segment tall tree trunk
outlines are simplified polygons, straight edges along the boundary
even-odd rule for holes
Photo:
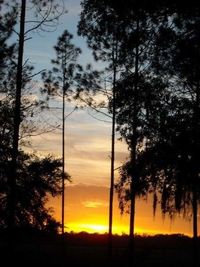
[[[131,153],[131,162],[133,170],[132,174],[130,187],[131,197],[130,202],[131,200],[130,209],[130,217],[129,234],[129,262],[130,266],[132,266],[134,262],[135,246],[135,204],[136,194],[136,190],[134,182],[134,179],[136,179],[136,147],[137,141],[134,132],[133,142],[132,146],[133,145]],[[136,132],[136,128],[134,124],[134,129]]]
[[[64,238],[65,218],[65,105],[66,87],[66,72],[67,58],[66,51],[64,51],[64,54],[62,58],[62,68],[63,76],[62,81],[63,79],[62,90],[62,234]]]
[[[111,260],[112,254],[112,237],[113,217],[113,206],[114,186],[114,173],[115,153],[115,130],[116,110],[116,66],[116,58],[117,48],[114,48],[113,51],[113,98],[112,115],[113,113],[112,120],[112,129],[111,148],[111,166],[110,185],[109,205],[109,256]]]
[[[65,206],[65,84],[63,87],[63,92],[62,115],[62,235],[64,234],[64,230],[65,226],[64,227],[65,219],[65,210],[64,212]]]
[[[135,225],[135,194],[134,183],[132,180],[131,185],[131,198],[130,215],[130,221],[129,238],[129,260],[130,266],[132,266],[134,261],[135,243]]]
[[[131,196],[131,200],[130,215],[130,229],[129,233],[130,237],[130,241],[132,242],[134,237],[134,229],[135,219],[134,221],[135,217],[135,196],[134,183],[131,183],[131,192],[132,192]]]
[[[193,191],[192,207],[193,211],[193,254],[194,252],[193,256],[194,266],[199,266],[198,263],[198,210],[197,195],[196,188],[194,188]]]
[[[198,210],[197,197],[197,193],[195,189],[193,191],[193,198],[192,202],[193,201],[192,205],[193,209],[193,236],[194,240],[197,240],[198,234]]]
[[[197,82],[196,91],[196,100],[194,106],[194,120],[193,124],[194,140],[194,149],[193,147],[194,157],[193,174],[194,178],[193,183],[192,209],[193,213],[193,241],[194,261],[194,266],[198,266],[198,262],[197,264],[198,258],[198,202],[197,189],[198,185],[199,165],[199,150],[198,152],[199,146],[197,145],[199,142],[199,131],[200,123],[199,119],[200,115],[200,90],[199,81]]]
[[[137,17],[136,32],[136,38],[135,59],[135,81],[133,91],[134,89],[134,101],[133,128],[133,137],[132,144],[131,159],[131,163],[133,167],[133,171],[131,179],[131,183],[130,187],[131,193],[131,199],[130,216],[130,220],[129,239],[130,239],[129,246],[129,253],[130,265],[132,265],[134,260],[134,255],[135,251],[134,246],[135,224],[135,205],[136,191],[134,183],[134,178],[136,178],[136,162],[137,154],[136,150],[137,142],[137,133],[136,135],[137,127],[137,115],[138,117],[137,111],[137,107],[138,103],[137,99],[138,89],[138,80],[139,60],[139,39],[138,41],[139,35],[139,20]]]
[[[13,145],[12,154],[12,163],[11,174],[9,178],[9,189],[10,191],[8,197],[8,210],[9,214],[8,219],[8,227],[12,229],[13,228],[15,227],[15,223],[16,201],[16,191],[17,169],[17,161],[19,149],[19,131],[21,120],[21,92],[23,83],[22,80],[23,64],[24,42],[25,22],[26,4],[26,0],[22,0],[21,3],[20,27],[19,41],[18,54],[17,73],[16,78],[16,93],[15,98],[14,119],[14,123],[13,142],[12,147]]]
[[[61,252],[63,264],[64,264],[65,260],[65,238],[64,234],[65,230],[65,73],[64,71],[63,78],[63,83],[62,106],[62,191],[61,216],[61,231],[62,235],[61,244]]]

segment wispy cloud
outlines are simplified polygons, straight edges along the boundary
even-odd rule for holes
[[[65,162],[67,171],[72,177],[73,182],[77,183],[79,181],[86,183],[101,185],[109,185],[110,167],[111,143],[111,125],[91,119],[85,110],[78,110],[72,114],[72,115],[66,122],[66,133],[65,137],[66,143],[66,160]],[[62,155],[61,129],[39,136],[37,136],[32,139],[33,143],[33,150],[37,151],[41,154],[45,155],[49,154],[54,154],[58,157]],[[128,155],[126,145],[122,142],[116,140],[116,161],[115,168],[119,167]],[[59,120],[59,112],[52,115],[51,111],[45,115],[39,115],[51,123],[61,123]],[[116,170],[116,176],[119,174]],[[69,104],[69,109],[71,108]]]
[[[82,205],[87,208],[94,208],[107,207],[108,205],[108,203],[100,201],[85,201],[81,203],[83,204]]]

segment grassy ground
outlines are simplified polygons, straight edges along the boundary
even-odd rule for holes
[[[108,239],[107,235],[89,234],[84,233],[76,234],[66,234],[64,240],[60,236],[34,233],[30,234],[22,232],[15,237],[15,243],[11,248],[5,236],[1,237],[0,242],[1,262],[5,264],[1,266],[14,266],[13,263],[17,266],[74,266],[81,267],[85,266],[90,267],[111,267],[127,267],[131,266],[138,267],[181,267],[200,266],[200,253],[194,258],[193,245],[192,240],[188,237],[177,235],[161,235],[152,237],[148,236],[136,236],[135,241],[135,252],[132,258],[133,262],[130,263],[128,249],[129,240],[127,236],[114,236],[113,238],[112,259],[108,254]],[[198,250],[200,246],[200,240],[198,240]]]

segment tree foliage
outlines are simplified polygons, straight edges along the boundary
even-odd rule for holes
[[[189,7],[179,5],[180,3],[176,2],[171,14],[171,20],[160,28],[157,42],[162,44],[156,59],[155,69],[162,75],[169,78],[171,89],[170,104],[168,107],[168,112],[164,122],[168,128],[162,135],[171,142],[165,142],[165,148],[160,155],[166,154],[169,156],[165,160],[165,173],[169,168],[171,171],[170,175],[166,175],[169,186],[163,188],[164,195],[162,205],[163,211],[184,211],[189,210],[193,217],[193,224],[194,236],[196,239],[197,233],[197,211],[198,207],[200,186],[199,175],[200,171],[198,158],[200,125],[199,118],[200,114],[199,91],[199,67],[198,62],[200,54],[199,53],[199,6],[195,3]],[[171,44],[168,48],[164,43],[167,37]],[[173,130],[168,130],[170,128]]]
[[[199,120],[199,67],[198,63],[199,53],[199,7],[195,4],[189,8],[180,5],[179,1],[173,3],[169,3],[168,9],[163,9],[166,3],[162,2],[159,11],[159,20],[156,20],[157,28],[153,45],[155,53],[150,52],[150,73],[153,77],[153,83],[151,80],[148,86],[148,76],[145,76],[145,80],[144,87],[147,92],[154,92],[153,102],[151,95],[146,95],[144,99],[144,106],[142,98],[143,94],[141,88],[137,95],[140,111],[136,112],[142,120],[137,120],[138,124],[138,128],[131,122],[134,117],[133,101],[135,97],[131,95],[131,91],[119,98],[122,103],[119,107],[119,127],[123,136],[127,138],[129,146],[133,148],[135,145],[131,143],[131,135],[135,130],[142,133],[143,141],[138,148],[139,150],[137,161],[142,170],[141,174],[148,179],[150,192],[154,192],[154,200],[153,202],[154,212],[159,199],[163,213],[172,216],[177,212],[184,211],[184,215],[192,213],[193,217],[194,236],[197,236],[197,212],[199,197],[199,162],[198,158],[199,144],[199,133],[200,129]],[[126,163],[121,170],[121,179],[117,188],[122,195],[125,204],[130,198],[129,192],[126,188],[130,175],[130,163]],[[149,85],[152,85],[153,91],[148,90]],[[127,85],[131,81],[130,76],[127,80]],[[138,78],[139,86],[141,75]],[[159,77],[156,82],[155,77]],[[127,176],[127,181],[123,178]]]
[[[0,6],[2,10],[1,16],[0,39],[3,51],[0,58],[0,67],[1,71],[0,82],[0,151],[0,199],[1,203],[0,220],[0,227],[7,228],[11,223],[10,219],[11,211],[10,201],[15,199],[15,209],[14,214],[15,227],[22,227],[29,226],[41,229],[45,229],[54,227],[55,231],[59,225],[52,216],[51,210],[46,208],[46,204],[49,196],[58,196],[61,192],[61,161],[51,156],[40,158],[33,154],[29,154],[23,151],[22,147],[28,142],[31,135],[38,134],[38,126],[37,121],[34,116],[38,114],[44,106],[44,102],[35,97],[30,90],[30,82],[33,76],[33,67],[26,63],[22,67],[22,71],[20,103],[19,115],[20,121],[19,135],[17,137],[19,144],[16,161],[15,172],[13,170],[13,137],[15,125],[14,117],[16,116],[15,102],[17,65],[18,55],[17,44],[9,45],[10,37],[13,32],[17,18],[17,6],[15,2],[6,4],[3,0]],[[15,185],[12,189],[15,197],[11,196],[11,178],[15,180]],[[70,178],[66,173],[64,179]],[[13,177],[14,172],[17,177]]]
[[[15,216],[16,226],[19,227],[31,226],[40,229],[47,229],[48,225],[54,222],[52,215],[51,210],[46,208],[47,201],[50,195],[54,197],[61,193],[61,183],[62,173],[61,168],[62,164],[60,159],[56,159],[50,155],[43,158],[40,158],[33,154],[27,154],[20,149],[19,154],[19,159],[17,164],[18,176],[16,187],[16,211]],[[8,224],[8,211],[7,206],[9,185],[8,187],[8,178],[10,174],[12,150],[11,138],[13,130],[13,109],[12,102],[5,100],[0,102],[0,141],[1,139],[0,148],[0,188],[1,188],[0,192],[1,212],[0,223],[1,227],[6,228]],[[65,180],[70,177],[65,173]]]
[[[88,44],[93,50],[95,58],[109,62],[111,67],[113,56],[112,51],[113,45],[118,48],[117,63],[120,67],[120,73],[116,88],[116,105],[118,129],[128,145],[130,152],[130,160],[124,164],[120,171],[121,178],[116,186],[120,200],[120,206],[123,210],[126,203],[132,198],[131,183],[135,184],[136,194],[146,194],[150,191],[154,193],[153,207],[154,211],[159,200],[163,212],[172,215],[183,210],[186,211],[186,207],[193,210],[193,216],[197,221],[197,203],[199,199],[199,162],[198,158],[199,144],[199,120],[200,114],[199,101],[199,6],[193,1],[190,7],[180,1],[154,1],[150,2],[144,1],[126,1],[126,5],[113,1],[104,1],[100,3],[94,0],[82,1],[83,10],[78,32],[87,37]],[[112,98],[110,98],[110,111],[112,111]]]

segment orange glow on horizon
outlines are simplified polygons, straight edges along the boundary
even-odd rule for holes
[[[78,233],[82,232],[103,234],[108,232],[108,199],[109,189],[106,187],[79,184],[79,185],[70,186],[66,187],[65,224],[65,232],[71,232]],[[135,231],[136,234],[143,235],[174,234],[183,234],[188,236],[192,236],[192,220],[186,220],[182,217],[178,215],[172,220],[166,216],[166,218],[163,217],[159,208],[159,206],[155,218],[152,214],[152,201],[150,195],[148,201],[144,199],[137,199],[136,202]],[[129,214],[125,213],[121,216],[118,206],[118,202],[116,194],[114,199],[113,220],[113,234],[123,235],[125,234],[129,234],[129,221],[130,219]],[[61,198],[57,198],[52,200],[48,203],[50,208],[53,205],[55,211],[54,216],[59,222],[61,218]]]
[[[79,232],[96,233],[100,233],[102,234],[107,232],[108,231],[108,227],[106,225],[98,224],[86,224],[83,223],[79,224],[71,224],[70,227],[68,227],[70,231],[75,232]]]
[[[108,226],[103,224],[91,224],[79,223],[81,224],[74,223],[73,225],[73,223],[65,227],[67,228],[66,232],[71,232],[78,233],[82,232],[93,233],[104,234],[108,233]],[[172,234],[170,231],[170,233],[159,231],[155,231],[148,229],[144,229],[136,227],[135,232],[135,234],[144,235],[150,235],[165,234]],[[113,234],[121,235],[128,234],[128,230],[126,227],[118,226],[114,226],[113,229]],[[174,234],[177,234],[175,231]]]

